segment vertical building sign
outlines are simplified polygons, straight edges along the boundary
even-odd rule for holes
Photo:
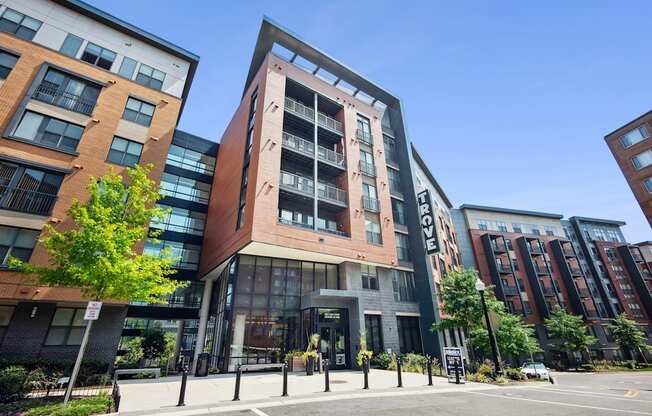
[[[429,255],[439,252],[440,250],[437,233],[435,217],[432,207],[431,199],[429,191],[426,189],[417,194],[417,199],[421,225],[425,241],[426,252]]]

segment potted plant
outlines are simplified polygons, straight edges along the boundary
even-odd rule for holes
[[[314,374],[314,369],[316,360],[318,356],[316,352],[314,351],[307,351],[303,353],[303,360],[305,364],[306,370],[306,375],[310,376]]]
[[[303,351],[297,350],[292,350],[287,352],[285,356],[285,361],[288,363],[289,371],[293,372],[296,371],[303,371],[305,368],[303,357]]]

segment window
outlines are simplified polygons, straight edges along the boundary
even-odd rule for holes
[[[406,226],[406,222],[405,211],[404,203],[398,200],[392,198],[391,202],[392,204],[392,210],[394,223],[399,225]]]
[[[375,173],[375,168],[373,156],[371,153],[360,149],[360,168],[361,172],[369,176],[375,176],[376,172]]]
[[[362,287],[365,289],[379,290],[377,269],[376,266],[366,265],[362,264],[361,267],[362,283]]]
[[[365,221],[366,241],[370,244],[382,245],[382,239],[379,221],[377,218],[367,217]]]
[[[115,136],[111,145],[107,159],[108,162],[125,166],[134,167],[139,161],[143,146],[142,144]]]
[[[374,355],[381,353],[384,349],[382,336],[381,315],[369,315],[365,314],[365,331],[367,347],[368,350],[373,351]]]
[[[206,217],[206,213],[197,212],[186,209],[159,204],[160,209],[169,210],[169,212],[161,222],[153,222],[150,227],[154,228],[183,233],[203,236]]]
[[[497,222],[496,227],[497,225],[497,231],[503,232],[507,232],[507,227],[505,223],[503,222]]]
[[[144,64],[141,64],[137,75],[135,81],[140,84],[158,90],[162,89],[164,79],[166,74],[161,71]]]
[[[45,342],[45,346],[62,345],[80,345],[86,324],[83,318],[86,309],[64,308],[57,308],[51,323]]]
[[[7,262],[10,257],[14,257],[20,260],[27,262],[32,254],[33,249],[40,234],[40,231],[4,226],[0,226],[0,266],[7,267]]]
[[[169,147],[166,163],[167,164],[200,173],[209,175],[213,175],[215,168],[216,161],[215,157],[192,150],[178,146],[173,144]]]
[[[75,151],[83,133],[84,127],[36,113],[30,111],[26,111],[13,134],[14,137],[34,142],[44,146],[71,152]]]
[[[0,51],[0,80],[6,79],[18,60],[18,57],[8,53]]]
[[[407,302],[415,302],[415,287],[413,273],[392,269],[392,281],[394,296],[394,301]]]
[[[90,42],[86,46],[86,47],[80,59],[91,64],[107,70],[110,70],[114,61],[116,57],[116,53],[104,48]]]
[[[546,235],[549,236],[554,236],[555,234],[556,229],[554,227],[548,226],[544,226],[544,230]]]
[[[4,32],[13,34],[22,39],[31,41],[41,26],[42,22],[25,15],[9,8],[7,8],[0,19],[0,32]]]
[[[182,177],[165,172],[162,174],[160,184],[162,192],[167,196],[195,202],[207,205],[210,194],[211,185],[207,183],[188,178]]]
[[[148,239],[145,244],[143,254],[147,254],[155,256],[159,256],[163,249],[169,249],[169,256],[178,260],[174,266],[179,269],[194,270],[198,269],[201,246],[179,242],[164,240],[155,240]]]
[[[124,57],[121,63],[120,70],[119,68],[118,74],[126,78],[131,80],[135,71],[137,65],[137,61],[128,57]]]
[[[123,119],[134,122],[143,126],[148,127],[150,126],[154,111],[155,106],[140,100],[130,97],[127,102],[123,115]]]
[[[400,173],[394,169],[388,168],[387,170],[390,192],[395,193],[402,194],[401,185]]]
[[[644,124],[626,133],[619,138],[620,142],[625,149],[648,138],[649,134],[647,127]]]
[[[3,339],[9,325],[11,321],[15,308],[14,306],[8,306],[0,305],[0,344]]]
[[[368,119],[358,114],[357,121],[357,126],[356,137],[363,142],[372,145],[373,143],[371,134],[370,129],[370,124]]]
[[[87,115],[91,114],[94,108],[101,89],[99,85],[94,84],[82,79],[71,76],[63,72],[49,68],[43,80],[34,93],[32,98],[73,111]]]
[[[375,186],[367,183],[362,183],[363,197],[363,208],[369,211],[376,212],[380,211],[379,201],[377,198],[377,191]]]
[[[57,197],[58,190],[63,179],[62,175],[19,165],[0,161],[0,207],[10,210],[35,214],[44,216],[49,215]]]
[[[411,261],[409,246],[409,241],[407,236],[399,233],[395,233],[397,256],[399,262],[407,262]]]
[[[244,162],[241,177],[241,184],[239,198],[238,212],[236,226],[236,230],[240,229],[245,224],[246,195],[248,182],[248,174],[250,158],[253,147],[253,139],[256,115],[258,97],[257,86],[251,94],[248,121],[248,127],[244,152]]]
[[[70,33],[68,33],[59,51],[63,54],[70,57],[75,58],[83,42],[83,39]]]
[[[643,152],[636,155],[631,159],[634,167],[638,170],[640,170],[652,164],[652,150],[647,150]]]
[[[386,163],[391,163],[398,164],[398,151],[396,143],[394,139],[387,136],[383,136],[384,142],[385,157]]]
[[[421,332],[419,326],[419,317],[413,317],[397,316],[397,329],[399,336],[400,353],[422,353],[421,338]]]
[[[512,223],[512,228],[514,233],[521,233],[524,231],[522,231],[523,229],[522,224],[518,223]]]
[[[483,220],[478,220],[478,228],[481,230],[488,230],[488,226],[487,221]]]
[[[630,303],[628,305],[631,311],[632,316],[639,318],[643,318],[644,316],[641,309],[639,305],[635,303]]]

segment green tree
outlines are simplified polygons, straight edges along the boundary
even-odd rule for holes
[[[586,326],[581,316],[573,315],[568,313],[557,304],[549,316],[544,322],[550,338],[554,340],[560,350],[571,352],[584,352],[596,342],[596,338],[588,334]]]
[[[634,351],[638,351],[643,360],[647,362],[644,352],[652,350],[652,348],[647,343],[645,333],[638,328],[635,321],[626,318],[625,314],[619,314],[609,326],[617,343],[623,351],[629,353],[631,357],[635,359]]]
[[[501,354],[517,358],[521,355],[542,351],[534,334],[534,328],[530,325],[524,324],[522,318],[518,315],[507,313],[501,313],[499,316],[499,325],[495,333],[498,346]],[[483,327],[470,332],[470,341],[473,346],[481,349],[485,352],[490,351],[488,331]]]
[[[163,331],[157,328],[148,329],[143,332],[141,345],[143,350],[144,357],[150,359],[157,359],[161,357],[165,351],[166,346],[166,342],[165,337]]]

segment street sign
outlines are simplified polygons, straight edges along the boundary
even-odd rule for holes
[[[444,347],[444,357],[448,379],[449,383],[464,383],[465,369],[464,370],[463,352],[462,348],[456,347]]]
[[[87,307],[85,311],[84,320],[98,320],[100,312],[102,306],[102,302],[94,301],[89,301]]]

